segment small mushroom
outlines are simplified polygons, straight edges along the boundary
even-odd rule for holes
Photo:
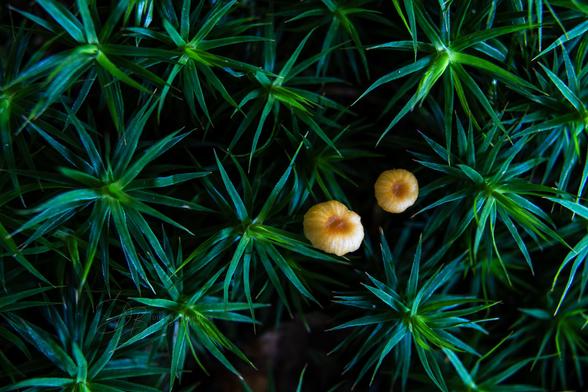
[[[379,206],[384,210],[391,213],[401,213],[414,204],[418,198],[419,188],[417,179],[411,172],[404,169],[393,169],[382,172],[374,185],[376,199]]]
[[[304,216],[303,226],[305,237],[311,242],[313,246],[326,252],[341,256],[359,249],[364,237],[364,230],[362,225],[360,216],[356,213],[350,210],[343,204],[334,200],[329,201],[317,204],[310,208]]]

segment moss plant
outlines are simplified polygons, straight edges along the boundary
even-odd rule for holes
[[[588,3],[584,0],[213,0],[4,0],[0,5],[0,391],[319,391],[493,391],[584,390],[588,387],[588,208],[586,202],[588,171]]]

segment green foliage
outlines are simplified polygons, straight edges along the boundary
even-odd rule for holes
[[[14,234],[35,228],[21,247],[27,246],[40,237],[47,235],[57,226],[63,225],[87,207],[92,207],[86,224],[79,230],[87,236],[85,257],[81,261],[79,255],[72,260],[76,272],[80,277],[80,287],[85,283],[98,250],[105,247],[108,240],[103,234],[112,221],[118,235],[121,247],[127,261],[131,279],[139,289],[141,282],[152,288],[136,249],[135,241],[144,249],[149,247],[161,262],[169,265],[159,240],[145,219],[145,215],[157,218],[189,233],[188,229],[146,204],[151,203],[179,208],[207,211],[198,204],[155,193],[154,189],[172,186],[208,174],[204,172],[189,172],[160,177],[138,178],[147,165],[183,139],[187,135],[173,132],[143,151],[139,157],[135,155],[145,123],[155,107],[148,102],[129,122],[119,138],[111,155],[107,153],[103,156],[84,125],[70,112],[70,118],[86,156],[81,156],[61,145],[59,150],[63,158],[82,170],[64,167],[59,170],[65,181],[47,185],[54,189],[66,189],[32,210],[37,214],[24,223]],[[109,284],[108,271],[104,271],[106,284]]]
[[[445,206],[444,210],[437,209],[424,231],[426,238],[433,236],[439,226],[452,219],[445,236],[447,245],[459,239],[464,233],[471,248],[469,254],[471,258],[476,259],[484,236],[488,239],[485,244],[490,247],[489,252],[494,251],[508,279],[508,274],[501,257],[496,238],[496,229],[498,222],[507,229],[532,272],[533,266],[526,242],[522,238],[519,228],[523,229],[533,239],[539,244],[543,241],[550,240],[566,243],[553,228],[553,223],[548,214],[529,198],[551,197],[556,202],[557,190],[543,185],[530,183],[520,177],[542,163],[542,159],[534,158],[512,164],[528,140],[523,138],[512,144],[499,135],[496,127],[492,127],[484,137],[487,141],[479,144],[479,148],[476,152],[472,126],[466,131],[458,121],[458,149],[460,156],[451,158],[447,150],[429,138],[424,137],[437,157],[416,154],[419,163],[432,170],[442,173],[440,177],[426,186],[422,193],[431,193],[442,187],[454,187],[457,191],[451,193],[423,208],[421,212],[433,209],[441,205]],[[465,202],[472,207],[466,210],[461,209]],[[447,161],[453,161],[454,165],[447,165]],[[467,230],[473,225],[476,230]],[[434,162],[440,158],[442,163]]]
[[[285,188],[300,146],[286,169],[255,215],[252,210],[256,202],[263,201],[262,196],[257,193],[258,188],[251,185],[237,161],[233,162],[241,175],[241,187],[244,191],[244,198],[239,194],[219,158],[215,156],[222,184],[227,193],[224,197],[211,182],[206,183],[210,194],[214,199],[215,204],[221,208],[219,212],[230,226],[223,226],[204,242],[182,263],[181,268],[189,264],[190,274],[196,274],[200,271],[220,267],[214,263],[219,261],[218,256],[237,244],[228,264],[224,282],[224,301],[228,301],[231,284],[242,289],[253,316],[251,272],[256,270],[258,277],[263,273],[262,280],[269,281],[279,296],[282,303],[291,314],[288,298],[278,275],[283,275],[291,286],[305,299],[317,302],[304,283],[304,268],[296,259],[283,253],[289,251],[307,257],[327,262],[340,263],[340,261],[314,249],[298,236],[281,229],[288,221],[275,225],[267,224],[266,220],[283,211]]]
[[[33,107],[30,117],[36,118],[52,104],[58,101],[64,93],[83,80],[83,84],[76,99],[75,109],[82,104],[97,78],[101,91],[104,95],[116,126],[122,126],[121,110],[115,104],[122,104],[123,97],[119,82],[124,83],[141,91],[149,93],[150,89],[136,81],[122,69],[125,68],[158,85],[163,85],[163,80],[149,71],[138,61],[130,61],[125,58],[140,55],[149,57],[161,52],[152,49],[153,53],[144,53],[134,46],[116,43],[114,35],[120,27],[121,19],[130,6],[128,0],[119,2],[103,23],[99,18],[96,3],[85,0],[76,1],[75,12],[80,14],[78,18],[63,4],[55,0],[41,0],[37,2],[51,18],[43,19],[25,12],[23,15],[47,30],[56,38],[62,40],[64,45],[71,48],[60,52],[44,60],[48,63],[49,72],[46,81],[47,86],[39,102]]]
[[[588,365],[588,208],[585,201],[588,178],[588,3],[584,0],[467,0],[463,1],[357,0],[256,1],[250,0],[38,0],[30,2],[7,0],[0,9],[0,391],[130,391],[255,390],[304,391],[392,390],[497,391],[584,390]],[[303,215],[313,204],[336,199],[360,215],[365,237],[360,251],[340,257],[315,249],[303,234]],[[397,167],[412,171],[419,181],[419,200],[404,214],[387,214],[376,204],[373,185],[380,172]]]
[[[470,6],[461,7],[454,22],[449,4],[441,5],[438,28],[432,22],[433,18],[421,2],[405,2],[405,6],[410,22],[409,32],[413,41],[393,41],[371,47],[376,49],[414,50],[415,58],[419,52],[424,52],[426,56],[381,77],[370,86],[359,99],[382,85],[410,75],[409,79],[402,85],[389,106],[401,98],[408,90],[417,85],[416,91],[391,121],[383,132],[378,142],[411,110],[427,98],[435,84],[441,79],[443,84],[444,94],[443,100],[446,131],[450,130],[453,116],[455,95],[457,97],[465,114],[471,118],[477,128],[481,128],[470,107],[476,105],[487,114],[495,125],[502,128],[502,123],[485,94],[464,66],[475,68],[503,82],[509,88],[523,95],[528,95],[535,89],[533,85],[507,70],[488,60],[467,52],[474,51],[500,61],[506,57],[499,48],[492,46],[488,41],[506,34],[511,34],[527,29],[528,25],[496,27],[490,22],[495,19],[496,7],[494,2],[489,2],[470,20],[465,20],[465,14]],[[417,41],[419,28],[424,33],[427,42]],[[446,133],[449,150],[451,136]],[[404,19],[401,8],[396,6]]]
[[[437,292],[443,289],[458,271],[458,259],[438,269],[430,276],[424,279],[420,270],[422,251],[422,243],[418,244],[408,279],[397,276],[394,257],[382,232],[380,246],[386,281],[382,282],[367,274],[370,284],[362,284],[367,291],[361,294],[340,295],[336,297],[336,301],[346,306],[361,309],[361,316],[336,327],[333,329],[358,328],[356,332],[350,334],[348,338],[342,341],[339,347],[347,346],[354,339],[363,339],[363,344],[354,358],[346,367],[346,372],[358,363],[363,363],[357,381],[373,366],[372,382],[385,357],[393,352],[397,365],[396,377],[400,376],[403,387],[407,384],[411,361],[413,346],[426,373],[436,386],[442,390],[448,390],[434,354],[442,351],[452,356],[454,352],[466,352],[477,356],[476,350],[453,334],[461,328],[471,328],[485,333],[485,330],[478,324],[485,320],[470,320],[465,317],[493,306],[471,297],[451,295]],[[399,286],[399,281],[407,281],[406,285]]]
[[[237,106],[220,79],[212,71],[216,68],[222,68],[233,73],[237,70],[253,70],[253,66],[215,54],[211,50],[241,43],[259,41],[260,37],[239,35],[231,36],[224,35],[219,38],[209,38],[215,28],[236,3],[236,0],[225,3],[220,2],[213,7],[207,15],[200,16],[204,3],[200,1],[193,12],[190,0],[183,0],[179,18],[174,8],[170,3],[164,5],[162,12],[164,16],[162,23],[166,34],[155,32],[147,28],[135,27],[130,28],[136,38],[154,39],[169,49],[171,57],[174,61],[166,72],[169,76],[159,98],[159,116],[163,109],[166,97],[169,93],[175,79],[179,74],[181,81],[181,89],[192,114],[197,117],[195,99],[208,120],[212,122],[208,107],[204,99],[202,85],[208,88],[211,93],[219,93],[230,105]],[[248,29],[247,18],[231,21],[232,28],[226,25],[226,30],[237,33]],[[192,25],[199,25],[196,32],[190,32]],[[200,74],[204,78],[202,82]]]
[[[40,356],[30,355],[32,361],[29,366],[40,368],[46,377],[31,377],[17,382],[0,390],[5,391],[18,390],[24,388],[58,388],[74,390],[86,390],[90,388],[109,390],[138,390],[142,388],[149,390],[158,390],[137,383],[136,377],[158,374],[161,369],[151,365],[148,358],[131,355],[120,349],[119,344],[125,323],[124,317],[108,322],[111,315],[112,305],[104,309],[101,305],[93,311],[80,303],[75,306],[64,308],[62,312],[55,308],[48,308],[47,321],[55,330],[54,334],[31,323],[16,315],[8,315],[5,319],[8,325],[34,347],[47,360],[36,363]]]
[[[160,288],[157,293],[165,293],[154,298],[134,297],[130,299],[146,307],[145,309],[137,308],[129,311],[130,315],[135,315],[152,317],[159,314],[159,321],[149,326],[126,341],[122,346],[131,345],[156,335],[167,335],[171,337],[168,350],[171,354],[170,385],[171,390],[176,378],[180,379],[184,368],[185,358],[189,348],[196,362],[206,371],[196,352],[206,350],[229,370],[241,378],[239,373],[220,350],[226,349],[234,353],[241,359],[250,363],[243,353],[220,331],[213,321],[218,320],[226,320],[234,322],[255,322],[250,318],[236,312],[250,308],[259,307],[259,305],[240,303],[223,303],[221,299],[212,295],[218,289],[216,284],[222,269],[207,281],[203,282],[185,279],[183,273],[175,274],[173,269],[165,270],[154,263],[155,274],[159,277]],[[181,253],[178,253],[174,266],[179,265]]]

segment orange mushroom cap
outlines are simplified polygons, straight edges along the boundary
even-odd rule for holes
[[[362,225],[360,216],[356,213],[350,210],[343,204],[334,200],[321,203],[315,205],[308,210],[304,216],[303,226],[305,237],[311,242],[313,246],[326,252],[341,256],[359,249],[364,237],[364,230]]]
[[[400,213],[404,211],[415,203],[418,197],[419,189],[417,178],[411,172],[404,169],[393,169],[382,172],[374,185],[376,199],[379,206],[387,212],[396,213]]]

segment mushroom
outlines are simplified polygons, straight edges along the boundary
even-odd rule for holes
[[[362,225],[360,216],[356,213],[350,210],[343,204],[334,200],[321,203],[315,205],[308,210],[304,216],[303,226],[305,237],[311,242],[313,246],[326,252],[341,256],[359,249],[364,237],[364,230]]]
[[[411,172],[404,169],[393,169],[382,172],[374,185],[376,199],[379,206],[384,210],[391,213],[400,213],[404,211],[415,203],[418,197],[419,190],[417,178]]]

